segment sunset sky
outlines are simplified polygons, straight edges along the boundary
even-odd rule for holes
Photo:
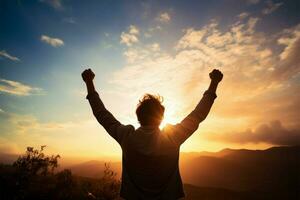
[[[96,87],[107,108],[124,124],[132,124],[138,128],[135,112],[137,101],[145,92],[163,95],[166,110],[164,123],[177,123],[194,108],[209,84],[209,72],[216,67],[223,72],[224,77],[217,92],[218,97],[208,117],[199,127],[196,133],[185,142],[180,151],[215,151],[225,148],[238,148],[261,149],[276,145],[291,145],[300,144],[300,1],[225,0],[195,1],[134,1],[92,0],[86,1],[70,0],[0,0],[0,153],[22,153],[26,146],[34,146],[47,145],[50,152],[59,153],[64,156],[95,157],[120,155],[121,151],[119,146],[96,121],[87,102],[85,86],[81,78],[81,72],[86,68],[91,68],[96,74],[95,81]]]

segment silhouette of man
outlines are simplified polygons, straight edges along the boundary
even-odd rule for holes
[[[158,129],[163,118],[164,112],[164,107],[159,96],[147,94],[139,101],[136,111],[138,120],[141,126],[136,129],[131,125],[122,125],[105,107],[94,87],[93,80],[95,76],[91,69],[87,69],[82,74],[82,78],[86,84],[88,93],[87,98],[88,99],[94,115],[98,121],[105,129],[120,145],[122,149],[122,181],[120,195],[123,199],[136,200],[140,199],[144,200],[174,200],[184,197],[183,187],[178,165],[179,159],[180,145],[197,130],[199,123],[203,121],[207,116],[216,97],[216,90],[219,83],[222,79],[223,75],[220,71],[215,69],[209,74],[211,82],[209,87],[194,110],[178,124],[174,125],[167,124],[162,130]]]

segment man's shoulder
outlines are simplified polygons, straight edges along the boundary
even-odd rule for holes
[[[122,129],[124,130],[121,130],[129,133],[134,133],[136,130],[134,126],[130,124],[126,124],[128,125],[123,125]]]
[[[176,127],[177,125],[172,124],[168,123],[163,127],[162,132],[164,132],[168,133],[176,131]]]

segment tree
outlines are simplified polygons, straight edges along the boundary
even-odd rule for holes
[[[8,200],[12,199],[17,200],[37,199],[42,200],[50,200],[54,199],[59,200],[84,200],[88,199],[103,200],[119,200],[120,180],[116,180],[116,173],[112,171],[109,164],[105,164],[104,176],[100,179],[75,176],[72,174],[71,170],[67,169],[57,172],[55,170],[58,166],[59,155],[51,155],[51,156],[44,154],[44,150],[45,146],[41,146],[40,150],[32,147],[27,147],[25,154],[19,157],[13,164],[8,166],[0,165],[0,199]]]
[[[44,154],[43,152],[46,146],[44,145],[39,149],[35,149],[32,147],[27,147],[25,154],[21,156],[13,163],[13,168],[14,166],[16,171],[15,176],[16,182],[15,195],[16,199],[50,199],[54,194],[49,191],[54,191],[55,187],[54,169],[58,167],[58,159],[61,157],[58,155],[53,155],[49,156]]]
[[[27,147],[27,151],[26,151],[25,155],[21,156],[14,162],[13,166],[14,166],[21,172],[25,175],[28,176],[40,175],[44,175],[44,176],[50,173],[53,173],[54,169],[58,167],[58,160],[61,156],[59,155],[46,156],[43,152],[46,146],[44,144],[39,150],[32,147]]]

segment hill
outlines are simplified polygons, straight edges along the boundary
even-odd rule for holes
[[[264,150],[230,149],[225,149],[216,153],[205,152],[181,153],[180,160],[180,169],[187,195],[187,199],[194,199],[210,197],[209,199],[219,199],[223,196],[226,199],[246,199],[250,197],[253,199],[300,199],[300,146],[283,146],[281,147],[274,147]],[[83,162],[79,164],[72,165],[68,167],[74,175],[83,177],[96,178],[102,177],[105,166],[105,161],[97,160],[92,160],[87,162]],[[118,180],[121,174],[121,162],[110,162],[110,169],[117,173]],[[1,161],[9,162],[16,159],[17,155],[12,155],[0,154]]]
[[[222,188],[221,193],[232,194],[238,198],[242,194],[249,196],[249,191],[263,194],[265,193],[270,194],[272,192],[277,198],[280,193],[284,198],[291,197],[300,196],[300,146],[291,146],[289,147],[273,147],[265,150],[227,149],[214,153],[207,152],[181,153],[180,162],[180,170],[184,182],[194,186],[187,189],[195,192],[199,190],[193,187],[198,187],[202,188],[200,193],[214,193],[212,188]],[[70,167],[74,174],[90,177],[99,177],[103,174],[104,162],[95,160],[75,165]],[[111,168],[116,171],[119,178],[121,173],[121,162],[111,163]],[[207,190],[203,188],[211,188]]]
[[[264,193],[273,196],[273,198],[291,199],[300,198],[300,146],[294,146],[292,147],[275,147],[265,150],[247,150],[243,149],[239,150],[226,149],[208,156],[197,156],[191,159],[181,159],[181,174],[185,183],[187,183],[202,187],[215,187],[238,191],[254,191],[257,193]]]
[[[105,163],[107,162],[103,161],[92,160],[90,161],[81,163],[76,165],[70,166],[70,170],[71,170],[73,174],[80,176],[94,178],[99,178],[103,176],[103,174],[105,167]],[[110,169],[117,173],[117,178],[120,178],[121,172],[121,163],[119,162],[111,162],[113,163],[109,163],[110,167]]]

